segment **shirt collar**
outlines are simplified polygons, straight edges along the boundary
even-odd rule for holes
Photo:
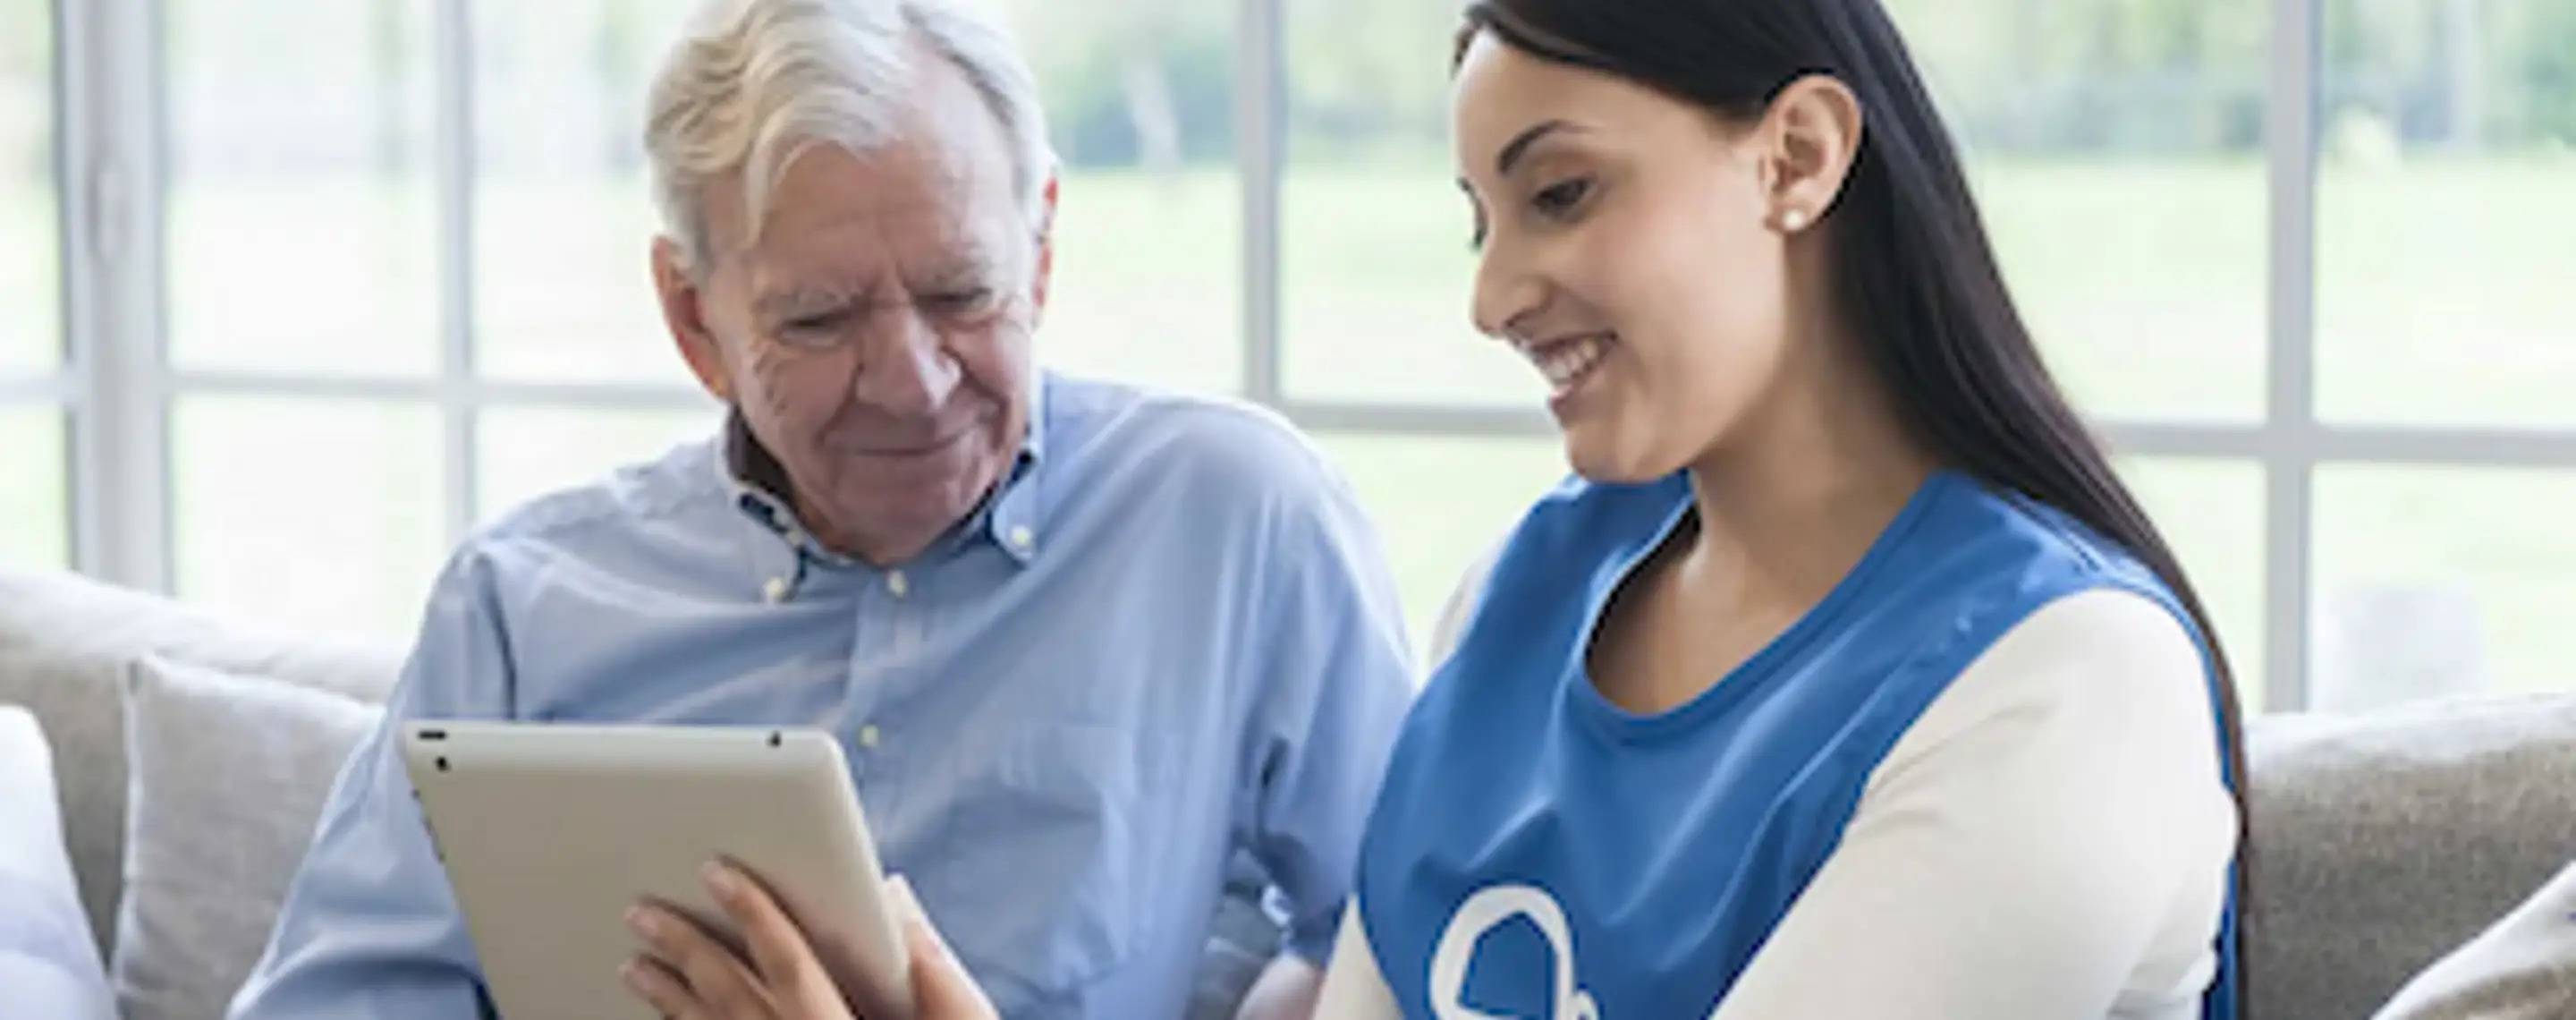
[[[961,525],[933,546],[933,554],[977,537],[989,541],[1023,567],[1031,562],[1043,537],[1041,468],[1044,458],[1051,376],[1041,372],[1031,399],[1028,425],[1021,450],[1007,476]],[[841,566],[855,565],[856,561],[825,546],[805,530],[786,495],[790,488],[784,469],[751,432],[738,410],[728,412],[718,462],[723,482],[738,511],[814,560]]]
[[[1043,468],[1045,461],[1051,394],[1055,384],[1052,374],[1039,369],[1031,395],[1023,446],[1009,473],[985,506],[982,533],[1021,566],[1030,564],[1044,538]]]

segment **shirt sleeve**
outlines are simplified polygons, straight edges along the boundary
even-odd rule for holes
[[[1378,966],[1364,926],[1365,905],[1355,901],[1346,916],[1313,1013],[1314,1020],[1401,1020],[1402,1011]]]
[[[399,733],[408,719],[506,718],[511,672],[506,639],[484,565],[462,553],[435,585],[419,640],[381,723],[353,752],[324,808],[311,846],[291,886],[269,946],[231,1007],[232,1020],[355,1018],[367,1020],[452,1020],[493,1016],[466,929],[442,866],[433,851],[401,756]]]
[[[1341,477],[1324,469],[1314,490],[1277,508],[1254,647],[1264,653],[1253,668],[1260,679],[1243,799],[1250,805],[1250,846],[1288,908],[1287,950],[1320,966],[1331,952],[1341,912],[1355,882],[1361,836],[1414,685],[1412,664],[1396,590],[1374,531]]]
[[[1836,1016],[1907,1020],[2198,1015],[2195,1004],[2209,980],[2237,834],[2237,813],[2222,779],[2215,726],[2198,646],[2162,607],[2128,592],[2101,591],[2072,596],[2040,609],[1980,657],[1919,719],[1871,778],[1843,840],[1714,1013],[1714,1020],[1768,1020]]]
[[[1502,545],[1498,543],[1467,570],[1447,601],[1435,625],[1428,661],[1430,669],[1436,671],[1453,654],[1464,637],[1466,628],[1480,606],[1502,551]]]

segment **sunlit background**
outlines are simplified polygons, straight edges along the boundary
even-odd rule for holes
[[[64,35],[47,0],[0,0],[0,565],[73,567],[302,629],[403,636],[446,549],[478,519],[709,432],[715,422],[660,330],[645,269],[652,219],[638,137],[646,80],[688,5],[682,0],[119,0],[142,26]],[[2012,283],[2065,385],[2132,455],[2122,461],[2208,596],[2252,700],[2277,710],[2576,685],[2576,263],[2576,4],[2563,0],[2322,0],[2314,39],[2276,39],[2271,5],[2244,0],[1896,0],[1894,6],[1964,146]],[[1042,356],[1063,369],[1248,398],[1289,412],[1350,475],[1376,516],[1420,635],[1458,575],[1564,467],[1536,409],[1536,375],[1465,327],[1470,258],[1444,137],[1453,0],[1016,0],[1003,4],[1041,77],[1065,167],[1058,281]],[[2276,111],[2309,101],[2316,110],[2315,174],[2280,187]],[[136,189],[120,219],[78,230],[59,197],[70,180]],[[101,183],[64,138],[140,139],[160,150]],[[2313,202],[2313,234],[2283,238],[2277,199]],[[2308,81],[2284,83],[2273,68],[2304,43],[2322,56]],[[2278,364],[2304,366],[2303,400],[2276,407]],[[2282,627],[2299,627],[2294,676],[2277,676]],[[66,314],[154,295],[152,314]],[[2281,250],[2310,253],[2311,274],[2275,273]]]

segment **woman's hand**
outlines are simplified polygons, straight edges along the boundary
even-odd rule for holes
[[[803,934],[763,886],[739,868],[716,861],[703,873],[709,891],[743,936],[742,954],[680,913],[660,904],[641,903],[628,914],[628,924],[645,943],[646,952],[627,966],[624,979],[640,998],[674,1020],[856,1020],[852,1010]],[[997,1015],[938,935],[906,883],[898,877],[886,883],[889,900],[905,933],[916,1002],[915,1020],[997,1020]]]
[[[661,903],[641,903],[628,912],[626,922],[644,943],[645,953],[628,964],[622,975],[630,988],[664,1015],[677,1020],[852,1020],[852,1011],[802,933],[766,890],[736,866],[712,861],[701,871],[706,887],[743,937],[744,953],[740,953],[684,915]]]
[[[915,1020],[999,1020],[999,1014],[943,940],[906,881],[898,875],[887,882],[888,893],[904,933],[910,964],[910,976],[917,1009]]]

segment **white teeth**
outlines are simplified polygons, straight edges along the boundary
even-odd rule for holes
[[[1606,336],[1592,336],[1542,349],[1524,348],[1524,353],[1532,359],[1555,392],[1561,394],[1569,391],[1599,365],[1608,352],[1610,342]]]

